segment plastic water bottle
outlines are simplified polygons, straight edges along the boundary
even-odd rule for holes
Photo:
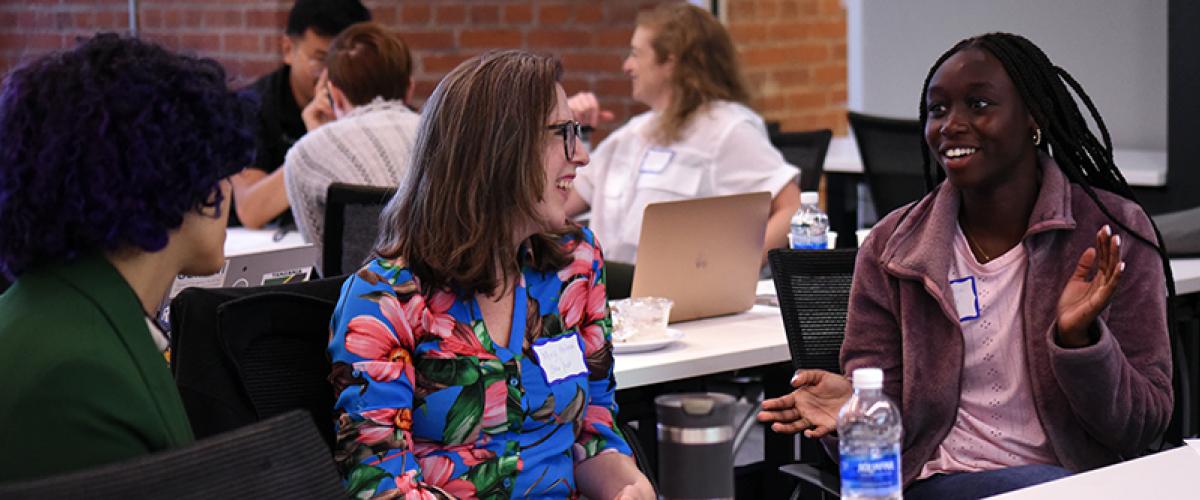
[[[841,498],[846,499],[902,499],[901,445],[902,427],[901,417],[895,404],[884,395],[882,390],[883,376],[882,370],[877,368],[861,368],[853,371],[854,394],[841,409],[838,416],[838,422],[841,486]]]
[[[826,214],[819,209],[819,192],[810,191],[801,193],[801,206],[793,216],[790,225],[790,245],[792,249],[824,249],[828,248],[827,242],[828,218]]]

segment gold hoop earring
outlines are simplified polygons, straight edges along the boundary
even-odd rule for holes
[[[1042,132],[1040,128],[1035,128],[1033,136],[1033,140],[1035,147],[1041,145],[1042,141]]]

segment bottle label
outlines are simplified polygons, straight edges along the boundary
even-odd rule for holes
[[[824,250],[828,248],[826,244],[813,243],[805,242],[793,242],[791,246],[792,249],[803,250]]]
[[[900,455],[897,449],[881,449],[869,453],[854,455],[841,455],[840,460],[840,467],[842,496],[864,496],[868,497],[887,496],[899,493],[901,489],[901,478]]]

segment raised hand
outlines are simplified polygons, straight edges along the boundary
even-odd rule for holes
[[[843,376],[821,370],[798,370],[790,384],[797,389],[788,395],[763,401],[762,408],[757,417],[760,422],[772,422],[772,430],[781,433],[794,433],[803,431],[805,436],[812,438],[819,438],[836,430],[837,415],[840,409],[850,397],[853,391],[851,382]]]
[[[314,91],[314,98],[310,102],[302,111],[301,116],[307,131],[312,131],[324,124],[335,120],[336,116],[329,90],[327,71],[323,71],[320,75]]]
[[[590,92],[581,92],[571,96],[568,100],[568,105],[577,121],[584,125],[589,125],[593,126],[603,122],[611,121],[615,118],[615,114],[611,111],[602,109],[594,94]]]
[[[1065,347],[1083,347],[1089,345],[1092,341],[1088,334],[1089,328],[1100,312],[1106,307],[1115,291],[1125,265],[1120,258],[1121,237],[1113,234],[1110,226],[1106,225],[1097,232],[1095,246],[1085,250],[1079,259],[1076,268],[1058,300],[1057,315],[1058,343]],[[1093,275],[1089,281],[1089,275]]]

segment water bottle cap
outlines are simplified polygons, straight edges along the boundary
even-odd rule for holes
[[[854,370],[852,375],[853,379],[853,385],[855,389],[878,389],[882,388],[883,378],[883,373],[881,369],[877,368],[860,368]]]
[[[813,191],[805,191],[807,192],[802,192],[800,198],[801,204],[809,204],[814,205],[819,203],[819,192]]]

